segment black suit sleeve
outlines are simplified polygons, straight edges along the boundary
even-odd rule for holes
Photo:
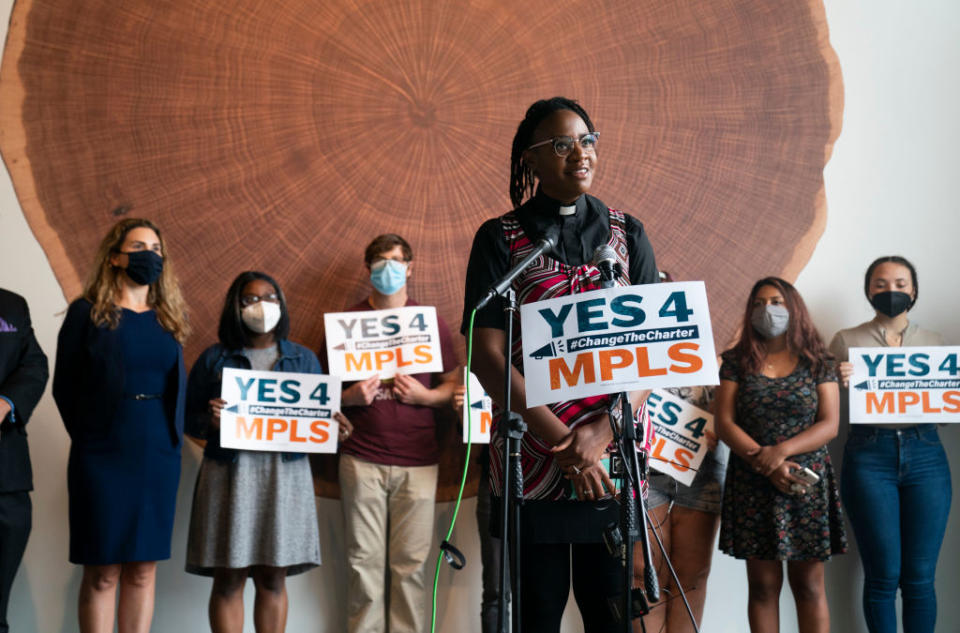
[[[12,372],[0,381],[0,394],[10,399],[14,405],[13,415],[19,424],[26,424],[33,410],[39,401],[47,382],[49,375],[47,358],[36,340],[26,302],[22,297],[16,296],[17,303],[23,316],[19,328],[21,334],[19,348],[17,352],[19,357]]]
[[[70,305],[58,336],[53,383],[53,396],[68,432],[72,434],[77,427],[79,401],[85,382],[83,372],[85,365],[85,345],[90,325],[90,303],[79,299]]]

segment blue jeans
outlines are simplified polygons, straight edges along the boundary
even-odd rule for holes
[[[905,633],[933,633],[936,621],[936,599],[934,581],[938,556],[945,532],[952,494],[949,466],[935,426],[928,424],[899,429],[852,425],[844,452],[841,485],[841,495],[856,537],[865,576],[863,607],[866,622],[870,633],[897,633],[895,609],[896,590],[900,587],[903,604],[903,629]]]

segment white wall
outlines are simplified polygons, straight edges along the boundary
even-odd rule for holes
[[[846,98],[844,128],[826,172],[829,210],[826,232],[798,283],[825,336],[871,316],[860,289],[863,269],[878,254],[901,253],[914,261],[920,272],[920,300],[912,317],[960,343],[960,299],[957,294],[955,244],[960,231],[958,168],[960,89],[955,70],[960,66],[960,6],[953,0],[927,0],[923,2],[826,0],[832,40],[843,69]],[[74,632],[75,600],[80,571],[67,562],[66,481],[67,438],[49,394],[44,397],[29,427],[35,471],[34,530],[12,594],[10,617],[13,631]],[[43,254],[24,221],[6,172],[0,174],[0,285],[27,296],[40,342],[51,358],[65,302]],[[344,562],[338,554],[343,539],[338,502],[319,500],[324,565],[318,570],[290,580],[290,632],[343,630]],[[159,567],[155,632],[204,631],[209,581],[182,572],[190,498],[200,453],[190,446],[185,452],[172,559]],[[445,569],[441,576],[440,631],[478,631],[479,556],[472,499],[465,503],[454,541],[466,551],[472,567],[454,575]],[[709,589],[705,631],[747,631],[744,564],[717,553]],[[865,631],[859,612],[860,568],[852,553],[828,564],[828,586],[834,630],[852,633]],[[939,569],[940,631],[956,630],[946,623],[960,621],[960,603],[952,598],[960,587],[960,513],[954,509]],[[960,490],[960,427],[949,427],[942,432],[954,469],[954,507]],[[782,631],[796,631],[794,612],[785,591]],[[444,530],[453,508],[448,504],[438,507],[437,534]],[[0,17],[8,16],[13,0],[0,0]],[[579,630],[569,609],[565,631]]]
[[[827,340],[839,329],[868,320],[873,314],[862,292],[865,267],[878,255],[901,254],[913,262],[919,271],[919,297],[910,319],[944,335],[948,343],[960,344],[960,297],[957,293],[956,241],[960,233],[960,154],[956,151],[960,138],[960,85],[955,76],[960,57],[960,5],[952,0],[925,0],[921,2],[827,0],[826,7],[831,40],[842,66],[845,91],[843,130],[825,172],[828,214],[826,231],[810,261],[796,283]],[[940,429],[953,474],[953,508],[938,568],[937,592],[939,600],[937,631],[960,631],[960,604],[955,598],[960,581],[960,424]],[[867,632],[859,611],[862,573],[850,529],[851,552],[829,564],[827,581],[835,630],[852,633]],[[839,467],[842,445],[839,440],[832,446],[835,465]]]

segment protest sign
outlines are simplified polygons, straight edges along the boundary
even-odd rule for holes
[[[649,464],[652,469],[669,475],[683,485],[690,486],[709,448],[706,436],[707,431],[714,432],[714,419],[712,414],[664,390],[654,389],[647,398],[647,409],[656,434]]]
[[[393,309],[324,314],[324,320],[329,372],[345,381],[362,380],[376,375],[383,379],[392,378],[396,373],[411,374],[443,372],[436,308],[428,306],[407,306]]]
[[[339,378],[317,374],[264,371],[224,368],[220,396],[228,403],[221,412],[220,427],[221,446],[239,449],[311,453],[334,453],[337,449],[338,423],[333,420],[333,412],[340,410],[341,384]]]
[[[521,305],[524,372],[528,407],[610,393],[660,387],[718,384],[718,372],[704,282],[677,282],[597,290]]]
[[[469,390],[464,395],[463,420],[463,443],[490,444],[490,429],[492,422],[492,400],[486,392],[477,377],[464,368],[465,386],[469,380]],[[470,398],[470,402],[467,401],[467,394]]]
[[[960,421],[960,346],[927,347],[871,348],[849,348],[849,359],[853,366],[854,372],[849,381],[849,415],[851,423],[944,423]]]

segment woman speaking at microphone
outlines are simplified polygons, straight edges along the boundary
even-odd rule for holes
[[[89,280],[81,297],[70,305],[58,338],[53,394],[71,440],[68,474],[70,561],[84,566],[79,596],[79,630],[83,633],[113,632],[116,613],[119,633],[147,633],[153,614],[156,561],[169,558],[180,466],[185,378],[181,345],[189,332],[180,291],[159,229],[150,220],[129,218],[116,223],[101,242]]]
[[[863,609],[869,633],[896,633],[896,589],[902,591],[902,629],[908,633],[933,633],[938,616],[934,581],[938,557],[946,529],[952,494],[950,467],[935,424],[884,425],[852,424],[846,444],[842,466],[841,495],[854,532],[864,570]],[[839,360],[842,383],[846,388],[853,370],[847,354],[850,347],[943,346],[941,334],[922,329],[907,318],[917,299],[917,274],[913,265],[901,256],[887,256],[876,259],[865,272],[864,291],[875,312],[874,319],[837,333],[829,347]]]
[[[587,113],[575,100],[557,97],[532,103],[518,127],[512,144],[509,194],[515,210],[482,224],[475,237],[467,270],[463,328],[465,335],[472,310],[485,292],[533,249],[535,242],[548,231],[560,232],[555,251],[541,256],[512,282],[519,303],[528,303],[601,288],[600,271],[590,262],[597,247],[608,244],[616,251],[621,270],[615,282],[620,286],[658,282],[653,250],[641,223],[588,194],[599,166],[598,133]],[[601,396],[527,408],[522,370],[522,333],[518,314],[514,323],[511,384],[512,407],[530,426],[522,442],[524,505],[521,542],[522,629],[527,633],[558,631],[571,583],[587,631],[592,633],[618,630],[607,600],[623,592],[621,562],[608,554],[601,538],[606,525],[618,521],[617,503],[611,496],[613,485],[601,462],[613,437],[607,413],[609,397]],[[500,302],[495,300],[476,314],[474,336],[475,372],[495,402],[503,402],[505,319]],[[494,420],[490,470],[492,494],[499,496],[504,468],[501,462],[504,438],[498,431],[499,416]],[[642,393],[631,394],[635,412],[642,406]],[[494,497],[495,512],[502,506]],[[490,524],[499,530],[500,520]]]
[[[210,629],[215,633],[240,633],[243,629],[243,589],[249,575],[253,578],[256,593],[253,620],[257,633],[279,633],[285,629],[287,611],[286,576],[304,572],[320,564],[318,525],[310,467],[304,454],[238,450],[221,447],[219,435],[220,412],[227,403],[220,398],[223,369],[232,368],[301,373],[321,373],[321,365],[312,351],[287,339],[291,327],[285,298],[276,281],[264,273],[250,271],[240,274],[229,287],[220,320],[218,334],[219,342],[206,349],[191,370],[187,390],[187,434],[206,441],[203,460],[196,483],[188,540],[186,570],[190,573],[214,577],[209,606]],[[351,425],[338,411],[340,441],[350,435]]]

